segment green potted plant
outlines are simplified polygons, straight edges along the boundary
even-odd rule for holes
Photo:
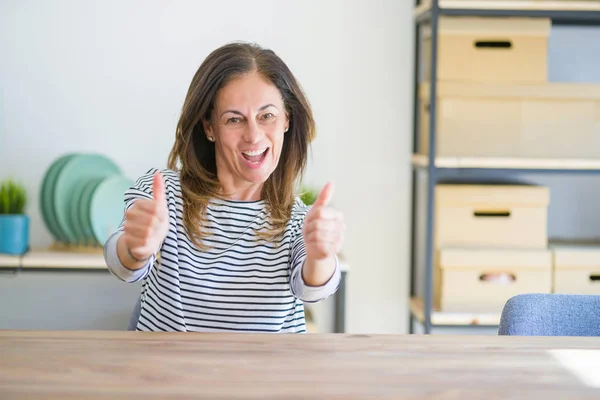
[[[23,213],[27,202],[27,198],[26,191],[23,186],[9,179],[3,182],[0,186],[0,253],[18,255],[24,254],[28,250],[29,242],[29,217]]]
[[[316,200],[319,194],[319,191],[312,187],[310,187],[306,185],[302,185],[300,191],[299,196],[303,203],[308,206],[312,205]]]

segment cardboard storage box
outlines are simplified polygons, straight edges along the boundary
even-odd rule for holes
[[[471,82],[503,82],[541,83],[547,81],[548,38],[550,34],[551,22],[548,18],[466,17],[456,17],[447,16],[439,18],[438,65],[437,77],[439,81]],[[427,29],[424,33],[424,44],[425,78],[429,81],[431,64],[430,59],[431,33]]]
[[[507,300],[516,295],[524,293],[551,293],[552,283],[552,254],[550,250],[482,249],[449,248],[440,250],[438,257],[441,280],[439,307],[441,311],[460,312],[501,312]]]
[[[560,83],[551,83],[540,85],[493,84],[461,84],[439,83],[437,91],[436,130],[436,156],[463,157],[548,158],[577,159],[600,159],[600,84]],[[429,84],[422,84],[420,88],[419,153],[428,154],[429,142]]]
[[[470,246],[496,248],[524,248],[543,249],[547,247],[547,217],[550,198],[549,188],[541,186],[513,185],[438,184],[435,189],[435,248]]]
[[[577,294],[600,295],[600,244],[595,245],[552,245],[552,249],[554,257],[554,279],[553,285],[555,293],[566,294]]]

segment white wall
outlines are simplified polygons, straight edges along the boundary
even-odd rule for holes
[[[152,1],[14,0],[0,3],[0,179],[11,176],[24,182],[32,198],[28,210],[32,222],[31,245],[48,246],[51,237],[41,222],[37,198],[42,176],[51,162],[63,153],[73,151],[96,151],[112,157],[132,179],[152,166],[163,167],[174,137],[175,124],[190,80],[204,57],[213,49],[231,40],[254,41],[274,49],[289,65],[303,85],[313,105],[319,131],[306,181],[320,185],[331,179],[336,184],[335,205],[346,214],[348,229],[344,252],[351,266],[348,291],[348,331],[353,332],[404,332],[407,328],[410,171],[409,167],[412,79],[412,0]]]

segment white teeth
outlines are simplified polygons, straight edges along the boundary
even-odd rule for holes
[[[257,156],[262,154],[268,149],[266,148],[265,148],[261,150],[251,151],[244,151],[243,154],[245,154],[249,156]]]

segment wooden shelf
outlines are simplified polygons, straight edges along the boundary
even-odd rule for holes
[[[22,268],[45,268],[52,269],[56,268],[65,269],[106,269],[107,267],[102,253],[98,254],[91,254],[71,252],[45,251],[31,251],[22,257]]]
[[[508,10],[531,11],[600,11],[600,2],[593,0],[439,0],[439,8],[444,9],[494,10]],[[422,4],[415,8],[415,15],[419,16],[428,11],[431,7],[431,0],[423,0]]]
[[[431,323],[435,326],[498,326],[500,319],[500,313],[480,313],[458,312],[442,312],[435,310],[431,314]],[[410,308],[412,316],[422,323],[424,323],[424,303],[422,298],[416,297],[410,298]]]
[[[66,269],[78,269],[97,270],[108,269],[101,251],[92,252],[60,251],[41,249],[36,250],[32,250],[22,256],[18,256],[0,255],[0,268],[21,268],[25,269],[29,268]],[[340,267],[343,272],[349,272],[350,266],[345,262],[340,259]]]
[[[457,169],[510,169],[553,170],[596,170],[600,171],[600,160],[588,159],[558,159],[502,158],[478,157],[438,157],[434,160],[436,168]],[[412,165],[425,168],[429,166],[429,157],[425,155],[412,154]]]
[[[11,255],[1,254],[0,257],[0,266],[10,268],[15,268],[20,266],[20,262],[21,258],[20,256],[15,256]]]
[[[38,269],[42,268],[53,269],[76,269],[101,270],[107,268],[102,253],[86,253],[48,250],[32,250],[21,256],[12,256],[0,255],[0,268],[19,268],[26,269],[33,268]]]

